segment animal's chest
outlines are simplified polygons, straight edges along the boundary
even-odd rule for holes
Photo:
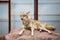
[[[28,21],[23,21],[23,24],[25,29],[29,29],[30,31],[31,27],[29,25],[30,22]]]
[[[26,26],[28,26],[30,22],[28,21],[23,21],[23,25]]]

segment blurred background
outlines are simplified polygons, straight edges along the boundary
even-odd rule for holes
[[[60,0],[38,0],[38,21],[40,21],[42,23],[46,23],[46,24],[55,26],[56,28],[55,32],[60,33]],[[11,11],[11,16],[10,14],[11,20],[11,30],[14,30],[22,27],[21,21],[19,16],[21,11],[26,11],[26,12],[30,11],[30,15],[32,18],[33,20],[34,18],[34,6],[35,8],[34,4],[34,0],[10,0],[12,2],[11,3],[10,6],[11,4],[11,9],[10,7]],[[9,0],[5,0],[0,0],[1,2],[0,1],[0,35],[4,35],[8,34],[9,26],[8,28],[9,25],[9,21],[8,23],[9,19],[9,9],[8,2],[7,1],[9,1]],[[5,1],[7,2],[3,2],[2,1],[3,1]]]

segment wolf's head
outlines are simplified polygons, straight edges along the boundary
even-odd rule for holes
[[[30,12],[24,12],[24,11],[20,13],[20,16],[21,20],[25,20],[30,18],[29,15]]]

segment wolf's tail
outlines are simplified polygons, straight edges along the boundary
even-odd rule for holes
[[[47,29],[53,31],[56,29],[54,26],[47,25],[46,28]]]

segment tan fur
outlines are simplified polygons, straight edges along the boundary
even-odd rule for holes
[[[34,31],[35,29],[41,31],[43,30],[49,32],[47,33],[51,33],[50,29],[51,30],[55,30],[55,27],[50,25],[40,23],[39,21],[31,19],[29,15],[29,12],[25,13],[27,12],[21,12],[20,17],[22,22],[23,28],[19,34],[19,35],[23,35],[22,34],[26,29],[30,30],[29,29],[31,30],[31,35],[34,35]]]

